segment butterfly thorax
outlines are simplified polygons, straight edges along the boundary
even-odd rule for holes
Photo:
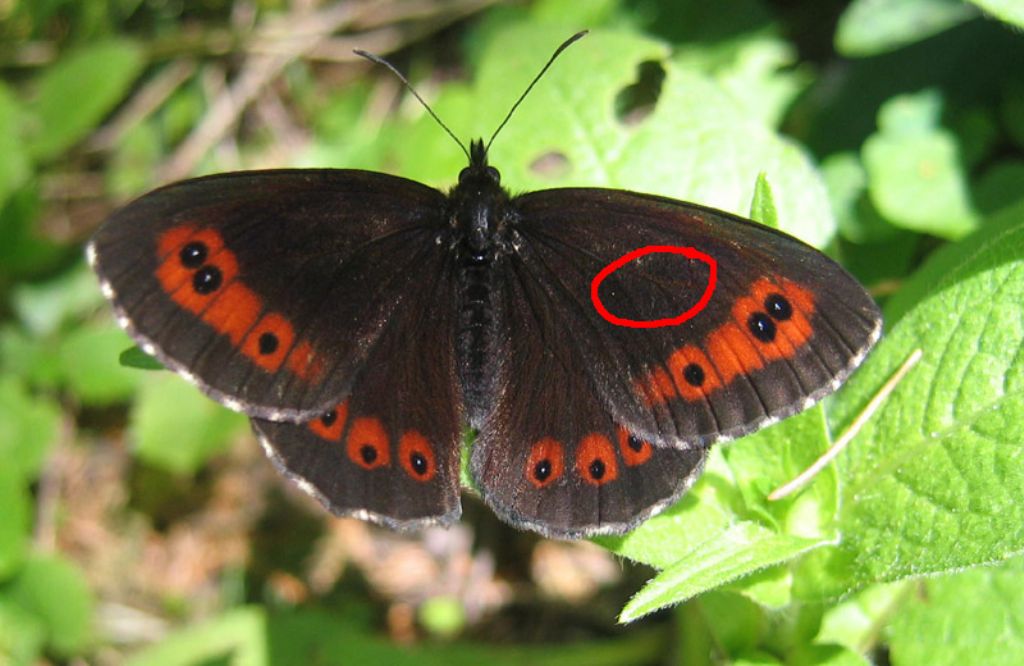
[[[487,164],[486,150],[482,141],[472,141],[470,165],[460,172],[458,184],[449,192],[447,218],[454,234],[454,245],[460,308],[457,344],[461,384],[470,422],[475,424],[481,415],[491,379],[485,369],[494,365],[488,362],[490,349],[493,343],[493,323],[494,265],[507,250],[508,223],[510,218],[509,195],[501,186],[499,172]]]
[[[460,172],[458,184],[450,191],[448,199],[448,221],[455,232],[460,246],[472,256],[478,258],[482,255],[492,254],[496,245],[500,246],[505,233],[509,196],[500,183],[500,173],[488,164],[486,150],[481,140],[471,142],[470,164]]]

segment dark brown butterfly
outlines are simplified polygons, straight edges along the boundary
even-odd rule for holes
[[[839,386],[878,339],[882,323],[875,303],[850,275],[822,253],[780,232],[720,211],[657,196],[595,188],[550,189],[511,197],[502,187],[482,141],[472,142],[457,185],[446,193],[403,178],[357,170],[284,170],[232,173],[184,181],[151,192],[114,213],[89,245],[89,256],[121,323],[146,351],[224,404],[247,414],[274,464],[337,515],[352,515],[400,528],[455,521],[459,515],[461,431],[466,424],[477,431],[469,468],[482,497],[500,517],[516,526],[563,538],[624,532],[677,499],[701,472],[709,444],[751,432],[809,406]]]

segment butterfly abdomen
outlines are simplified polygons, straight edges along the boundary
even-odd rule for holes
[[[457,253],[457,275],[460,306],[457,335],[457,356],[459,363],[461,384],[470,422],[476,423],[490,390],[490,378],[487,371],[493,339],[493,265],[494,257],[491,251],[481,253]]]

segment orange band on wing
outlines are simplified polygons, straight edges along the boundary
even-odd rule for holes
[[[227,248],[220,234],[213,229],[186,223],[163,232],[157,239],[156,250],[159,261],[155,275],[163,291],[178,305],[198,316],[220,334],[226,336],[233,346],[257,365],[268,372],[277,372],[283,364],[291,373],[308,382],[317,383],[324,377],[323,361],[307,341],[296,340],[293,325],[284,315],[267,309],[262,298],[239,279],[240,268],[236,255]]]
[[[792,358],[814,336],[811,320],[816,308],[813,293],[790,280],[761,278],[751,285],[747,293],[736,299],[730,310],[730,319],[708,334],[700,345],[687,344],[671,352],[666,363],[673,386],[666,385],[664,370],[659,366],[643,374],[633,382],[637,395],[648,405],[662,404],[677,396],[688,401],[696,401],[732,382],[738,377],[758,371],[772,361]]]

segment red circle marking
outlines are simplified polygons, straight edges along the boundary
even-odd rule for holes
[[[676,326],[695,316],[707,306],[715,289],[717,280],[717,263],[714,258],[692,247],[663,245],[651,245],[634,250],[607,265],[593,279],[591,285],[591,299],[596,310],[604,319],[615,325],[632,328],[654,328]],[[698,302],[684,312],[675,317],[650,320],[633,320],[619,317],[611,313],[601,301],[598,292],[600,284],[611,274],[631,261],[652,253],[664,253],[679,254],[691,259],[702,261],[709,266],[709,275],[707,287]]]

